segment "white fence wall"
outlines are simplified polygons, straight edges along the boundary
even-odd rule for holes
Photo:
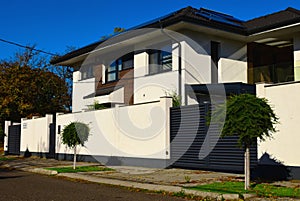
[[[53,120],[52,119],[52,115],[46,115],[46,117],[29,119],[21,119],[21,133],[20,152],[24,152],[28,149],[29,152],[40,153],[48,153],[49,151],[50,129],[50,127],[49,127]]]
[[[74,121],[79,121],[88,124],[91,129],[91,134],[87,142],[84,147],[79,147],[79,154],[99,156],[108,156],[144,158],[155,159],[169,159],[170,138],[169,129],[169,109],[172,105],[172,99],[169,97],[162,97],[159,102],[150,103],[130,106],[121,106],[109,109],[61,115],[58,114],[56,120],[56,153],[61,154],[67,153],[72,154],[74,150],[71,150],[61,143],[61,132],[66,125]]]
[[[8,133],[9,127],[11,124],[12,126],[12,122],[10,121],[5,121],[5,126],[4,131],[5,135],[4,138],[4,152],[7,152],[8,150],[8,139],[9,131]]]
[[[262,154],[266,152],[276,159],[280,161],[285,165],[292,166],[300,166],[300,137],[299,133],[300,127],[300,110],[299,106],[300,100],[300,83],[294,83],[278,85],[273,85],[257,84],[257,95],[264,98],[268,99],[270,104],[279,118],[280,123],[275,127],[279,130],[272,136],[275,137],[264,142],[258,142],[258,157],[260,158]]]

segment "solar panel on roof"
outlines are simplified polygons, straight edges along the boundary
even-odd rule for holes
[[[241,20],[237,19],[230,15],[225,14],[214,11],[209,10],[201,8],[199,11],[195,12],[196,15],[199,15],[209,20],[210,20],[226,24],[242,28],[243,26],[240,24],[238,23],[242,22]]]

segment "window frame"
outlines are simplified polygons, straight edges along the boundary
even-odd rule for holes
[[[131,52],[111,62],[109,66],[105,71],[105,83],[115,82],[119,80],[119,72],[126,70],[128,70],[134,68],[134,52]],[[108,80],[109,74],[115,74],[115,79],[111,80]],[[132,65],[125,66],[125,62],[131,61],[129,60],[132,60],[132,62],[130,62]],[[112,66],[113,63],[115,63],[115,70],[113,70],[109,71],[109,70]]]
[[[93,64],[89,64],[89,65],[82,66],[79,71],[80,73],[80,80],[85,80],[90,79],[95,77],[94,70],[94,66]]]
[[[148,75],[152,75],[167,72],[172,71],[173,67],[173,60],[172,55],[173,57],[172,49],[172,45],[170,44],[171,45],[166,45],[164,46],[160,49],[149,49],[146,51],[148,55]],[[164,48],[166,47],[171,48],[171,51],[165,51]],[[153,59],[157,61],[152,62],[154,61],[151,58],[152,55],[155,55],[156,54],[155,59]],[[153,65],[157,65],[157,67],[154,71],[153,69]],[[171,67],[167,67],[166,70],[164,67],[169,65],[170,63],[171,65]],[[169,62],[166,62],[167,61]]]

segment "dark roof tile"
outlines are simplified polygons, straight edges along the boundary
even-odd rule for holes
[[[300,21],[300,11],[296,9],[290,7],[285,10],[284,10],[274,13],[267,15],[261,17],[255,18],[244,23],[244,25],[247,29],[249,34],[271,29],[291,24]]]
[[[231,32],[243,35],[247,35],[287,25],[298,22],[300,22],[300,10],[295,9],[290,7],[285,10],[281,11],[257,18],[244,22],[233,17],[229,15],[205,9],[196,9],[189,6],[159,18],[150,21],[130,29],[129,30],[144,28],[155,28],[166,27],[179,22],[184,21],[201,25],[217,29]],[[56,58],[51,61],[52,64],[56,64],[81,55],[89,52],[93,50],[100,44],[106,40],[101,40],[76,50],[60,57]],[[208,11],[213,15],[228,16],[228,19],[224,20],[217,20],[213,17],[211,17],[199,14],[202,11]],[[228,20],[230,21],[228,24]]]

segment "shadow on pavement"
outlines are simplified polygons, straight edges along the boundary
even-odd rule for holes
[[[281,181],[285,181],[289,180],[290,176],[290,171],[288,167],[283,164],[279,161],[273,158],[266,152],[265,152],[259,160],[257,167],[254,170],[252,175],[255,180],[267,182]]]

